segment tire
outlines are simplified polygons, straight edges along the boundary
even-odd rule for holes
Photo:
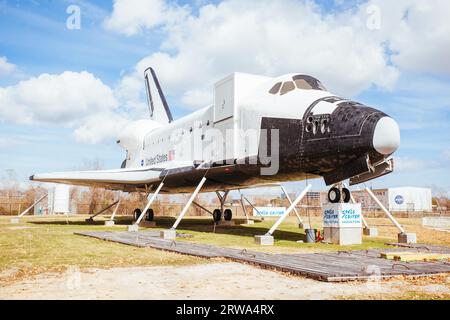
[[[221,220],[221,215],[222,217],[221,210],[219,209],[215,209],[213,212],[213,218],[215,222],[217,222]]]
[[[154,217],[154,213],[153,208],[152,210],[151,208],[147,210],[146,215],[146,221],[153,221]]]
[[[142,212],[141,209],[137,208],[134,210],[134,221],[137,221]]]
[[[351,199],[351,194],[349,189],[345,188],[342,189],[342,194],[343,200],[345,203],[349,203]]]
[[[233,220],[232,219],[232,210],[230,209],[226,209],[224,212],[224,220],[229,221]]]
[[[339,189],[335,187],[334,187],[330,189],[328,193],[328,199],[330,203],[337,203],[339,202],[341,197],[341,193]]]

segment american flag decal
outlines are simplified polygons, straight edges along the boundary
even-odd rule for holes
[[[175,150],[169,150],[168,157],[168,159],[169,161],[174,159],[175,155]]]

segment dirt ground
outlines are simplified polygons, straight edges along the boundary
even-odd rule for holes
[[[233,299],[351,299],[364,297],[381,299],[398,298],[411,298],[412,292],[420,298],[425,298],[429,295],[443,299],[450,299],[449,278],[432,281],[419,281],[413,284],[410,280],[406,286],[405,280],[335,283],[327,283],[299,277],[290,276],[273,271],[264,270],[248,265],[230,262],[217,262],[203,265],[117,268],[107,269],[89,269],[81,271],[76,268],[69,268],[64,274],[48,273],[0,287],[0,299]]]

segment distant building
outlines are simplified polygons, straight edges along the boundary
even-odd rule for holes
[[[390,211],[398,212],[403,211],[413,212],[414,211],[421,211],[432,212],[432,197],[430,188],[410,187],[397,187],[395,188],[376,189],[371,190],[384,206]],[[363,208],[367,210],[375,210],[379,209],[378,205],[375,202],[368,194],[366,191],[362,190],[352,191],[355,201],[361,203]]]

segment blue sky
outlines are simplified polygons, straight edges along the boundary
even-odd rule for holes
[[[79,169],[95,159],[100,159],[106,169],[119,167],[125,154],[115,143],[114,135],[104,128],[104,138],[98,141],[78,134],[81,127],[96,130],[95,124],[105,110],[115,119],[122,121],[146,116],[145,101],[139,64],[152,63],[160,72],[176,119],[191,112],[208,92],[214,82],[234,71],[276,75],[288,72],[305,72],[318,76],[331,91],[381,109],[396,119],[401,126],[402,144],[395,156],[398,167],[396,172],[373,182],[373,186],[431,186],[435,193],[445,193],[450,196],[450,60],[450,31],[446,20],[438,14],[448,8],[446,2],[436,1],[436,8],[424,8],[416,1],[405,1],[395,5],[385,1],[305,1],[283,0],[269,6],[256,1],[238,5],[236,1],[195,1],[169,2],[153,0],[130,13],[111,1],[0,1],[0,63],[4,57],[4,70],[0,67],[0,177],[5,177],[7,170],[14,169],[19,180],[25,182],[32,173]],[[59,110],[58,121],[50,121],[45,99],[32,107],[23,105],[16,95],[24,89],[19,83],[39,78],[43,74],[54,76],[53,85],[62,79],[65,71],[73,72],[75,78],[93,82],[91,100],[86,103],[86,109],[80,117],[74,110]],[[374,30],[364,30],[366,8],[371,5],[380,8],[381,28]],[[67,6],[77,4],[81,11],[81,29],[69,30],[66,26]],[[285,21],[304,21],[297,26],[291,22],[292,39],[275,38],[266,46],[272,35],[259,33],[278,27],[286,29]],[[113,108],[94,100],[97,87],[102,94],[110,96]],[[336,55],[334,61],[311,57],[310,47],[327,57],[327,50]],[[248,24],[248,31],[242,31],[241,18],[259,21],[264,29]],[[76,109],[78,101],[66,101],[62,95],[61,105]],[[14,113],[15,107],[31,115],[26,121]],[[329,43],[338,39],[348,49],[342,51]],[[290,44],[297,55],[293,57],[286,50],[276,49]],[[216,37],[207,38],[210,27],[218,26]],[[309,35],[308,25],[315,26],[320,36]],[[432,37],[415,30],[437,30]],[[140,6],[143,2],[130,1],[129,6]],[[314,188],[322,188],[323,184],[317,181]],[[47,81],[38,87],[44,91]],[[164,71],[173,67],[178,72]],[[84,70],[92,76],[80,75]],[[191,63],[198,74],[190,70]],[[253,14],[244,15],[245,9]]]

